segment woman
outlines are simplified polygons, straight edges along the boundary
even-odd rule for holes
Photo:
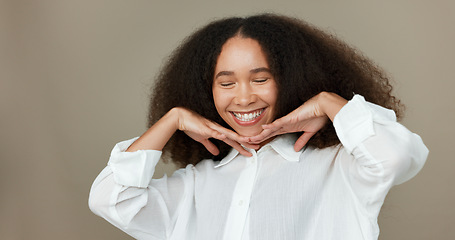
[[[141,137],[118,143],[113,149],[108,165],[99,175],[92,186],[89,203],[91,210],[137,239],[377,239],[379,232],[377,218],[384,199],[390,188],[411,178],[423,167],[428,151],[420,138],[395,121],[401,113],[400,101],[391,95],[391,87],[385,74],[367,59],[337,39],[299,20],[281,16],[267,14],[243,18],[229,18],[213,22],[193,34],[174,52],[158,78],[150,104],[149,128]],[[151,179],[155,166],[162,154],[182,167],[169,178]]]

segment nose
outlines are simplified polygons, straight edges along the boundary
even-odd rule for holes
[[[257,96],[254,90],[250,84],[239,84],[236,90],[236,95],[234,101],[235,104],[242,106],[248,106],[253,103],[257,101]]]

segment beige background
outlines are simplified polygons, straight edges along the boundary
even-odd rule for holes
[[[394,77],[397,94],[407,106],[407,115],[403,122],[408,128],[420,134],[431,151],[426,165],[416,178],[391,190],[380,216],[381,239],[455,239],[455,220],[454,165],[455,147],[453,143],[455,115],[454,107],[455,53],[455,5],[453,1],[344,1],[254,1],[192,1],[188,3],[173,1],[76,0],[0,1],[0,200],[0,239],[129,239],[126,235],[89,211],[87,204],[88,193],[91,183],[107,162],[110,151],[116,142],[141,134],[145,129],[148,90],[164,59],[194,28],[220,17],[273,11],[299,17],[331,32],[358,48],[374,60]],[[159,174],[163,174],[164,167],[160,166]]]

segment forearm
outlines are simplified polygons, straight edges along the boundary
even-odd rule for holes
[[[156,237],[160,235],[159,239],[165,239],[168,234],[168,230],[172,231],[170,226],[175,226],[176,214],[179,214],[179,207],[182,203],[188,205],[185,200],[191,201],[192,197],[185,197],[185,194],[192,193],[193,182],[194,176],[191,168],[177,170],[171,177],[164,176],[162,179],[154,179],[147,184],[139,187],[118,183],[116,179],[118,172],[114,172],[114,168],[111,164],[102,171],[94,182],[90,191],[89,202],[90,209],[97,215],[104,218],[114,225],[132,236],[136,239],[150,239],[151,235]],[[114,155],[121,154],[116,158],[129,158],[129,155],[134,155],[146,151],[141,151],[130,153],[126,153],[114,150]],[[126,181],[130,181],[144,174],[134,172],[126,176]],[[129,166],[134,169],[142,168],[137,158],[120,161],[124,164],[130,160],[137,162],[136,166]],[[154,163],[146,164],[155,166],[157,159],[156,157],[156,161],[146,161]],[[146,172],[149,168],[145,166],[142,172]],[[117,166],[117,170],[124,171],[124,169]]]
[[[173,108],[143,134],[125,151],[128,152],[133,152],[139,150],[156,150],[161,151],[172,136],[178,129],[178,108]]]

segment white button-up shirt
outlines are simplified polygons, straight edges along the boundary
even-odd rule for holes
[[[124,152],[137,138],[121,142],[113,148],[108,165],[99,175],[92,186],[89,204],[92,211],[137,239],[163,239],[234,240],[299,239],[320,240],[337,239],[344,240],[377,239],[379,232],[377,218],[385,197],[390,188],[413,177],[424,165],[428,152],[420,137],[396,122],[395,115],[392,111],[364,101],[363,97],[356,96],[335,116],[334,125],[341,144],[323,149],[307,147],[297,153],[292,149],[296,139],[293,134],[280,135],[257,151],[248,149],[254,156],[246,158],[233,149],[222,161],[205,160],[178,170],[170,177],[152,179],[155,167],[161,156],[161,151],[143,150],[132,152]]]

